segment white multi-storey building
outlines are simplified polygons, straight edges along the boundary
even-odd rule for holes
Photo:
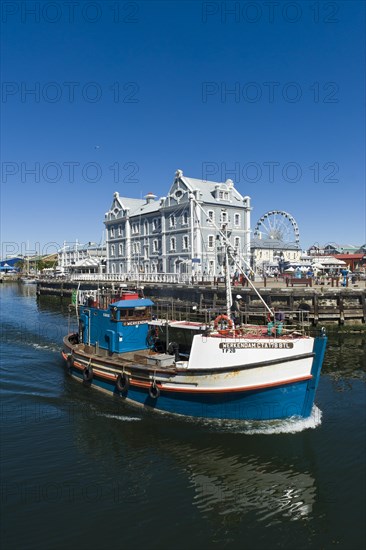
[[[166,197],[158,199],[151,193],[145,196],[145,200],[122,197],[116,192],[110,209],[105,215],[107,256],[107,273],[125,275],[143,273],[173,273],[195,275],[219,275],[223,273],[222,242],[218,234],[216,225],[226,234],[240,258],[243,269],[250,263],[250,197],[240,195],[231,179],[221,183],[185,177],[179,169]]]

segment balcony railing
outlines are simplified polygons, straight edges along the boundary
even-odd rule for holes
[[[98,274],[74,274],[70,276],[70,280],[77,281],[113,282],[126,283],[177,283],[186,284],[191,282],[192,278],[189,274],[167,273],[166,274],[160,273],[142,273],[138,274],[134,273],[124,274]],[[205,277],[205,279],[208,283],[214,277]]]

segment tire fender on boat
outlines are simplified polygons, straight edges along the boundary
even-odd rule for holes
[[[69,373],[74,365],[74,359],[72,355],[70,354],[69,354],[66,361],[67,369]]]
[[[117,378],[116,381],[116,387],[119,392],[124,392],[128,390],[130,383],[130,381],[129,376],[124,373],[120,373]]]
[[[91,381],[93,378],[93,370],[91,366],[87,366],[83,371],[83,380],[86,381]]]
[[[160,390],[154,381],[149,388],[149,396],[153,399],[157,399],[160,395]]]

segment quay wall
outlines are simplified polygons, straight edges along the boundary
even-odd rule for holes
[[[326,287],[314,288],[301,288],[284,287],[280,288],[258,288],[266,303],[271,307],[277,307],[286,312],[302,310],[308,313],[311,324],[315,326],[322,324],[353,325],[366,323],[366,290],[362,288],[330,288]],[[145,283],[143,287],[144,295],[155,300],[159,310],[159,305],[169,307],[176,318],[182,318],[189,313],[192,319],[192,306],[196,306],[197,317],[201,316],[214,315],[225,310],[226,299],[224,286],[189,285]],[[242,314],[244,322],[251,322],[266,321],[267,315],[263,305],[254,291],[250,288],[234,287],[233,296],[239,293],[242,297]],[[73,290],[77,288],[77,282],[40,281],[37,285],[37,294],[70,298]],[[80,284],[80,290],[98,289],[97,283],[86,282]],[[117,290],[118,284],[113,285],[105,283],[98,288],[113,288]]]

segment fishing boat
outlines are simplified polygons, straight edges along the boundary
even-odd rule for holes
[[[131,403],[166,413],[202,418],[263,420],[311,416],[327,341],[324,330],[316,337],[306,335],[299,325],[287,328],[284,321],[269,320],[265,325],[236,325],[227,314],[221,314],[206,323],[153,318],[153,301],[134,292],[124,291],[113,296],[106,291],[94,291],[78,292],[78,331],[65,336],[62,354],[70,374],[84,384],[121,397]]]
[[[203,322],[173,319],[166,316],[155,318],[153,301],[136,292],[123,291],[113,295],[108,290],[78,291],[75,298],[79,329],[64,336],[63,356],[69,373],[84,384],[118,396],[131,403],[161,412],[189,417],[217,419],[258,420],[280,419],[295,416],[306,418],[311,415],[326,347],[327,339],[324,328],[316,338],[305,333],[304,312],[299,311],[292,314],[292,325],[288,325],[283,313],[273,311],[264,300],[236,258],[237,253],[224,232],[217,228],[225,250],[226,304],[222,311]],[[229,272],[229,256],[261,300],[268,317],[263,325],[248,325],[232,318],[232,294]]]

